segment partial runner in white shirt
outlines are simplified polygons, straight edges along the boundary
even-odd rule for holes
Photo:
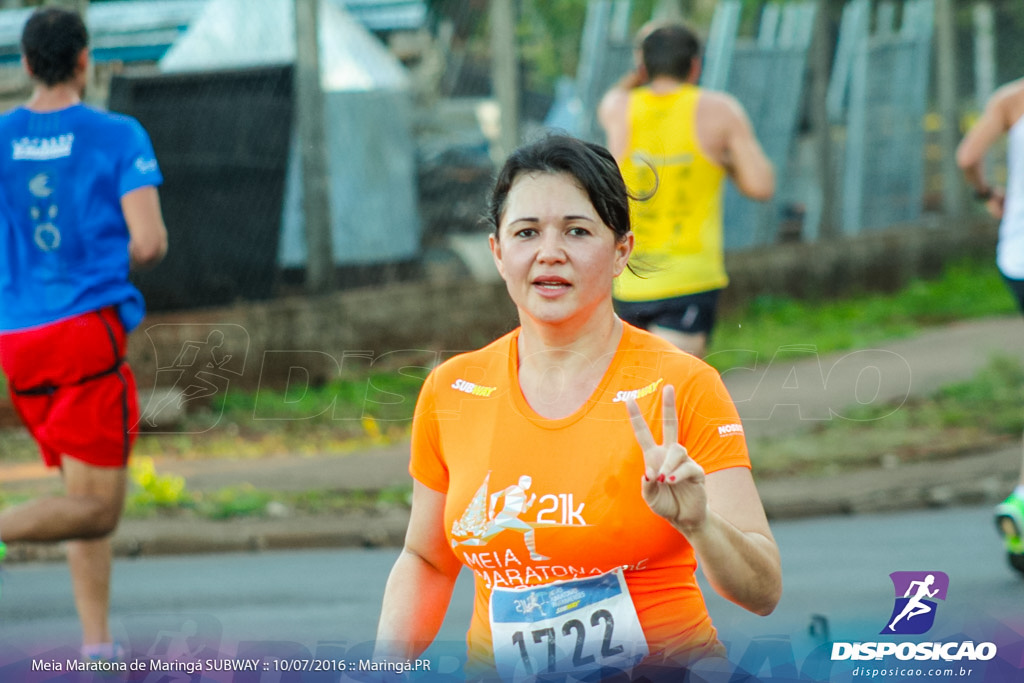
[[[1023,314],[1024,312],[1024,78],[1000,87],[988,101],[980,118],[970,129],[957,149],[957,162],[977,199],[984,202],[989,213],[1000,221],[996,263]],[[1022,462],[1020,479],[1016,488],[1005,501],[996,507],[996,522],[1005,541],[1011,566],[1024,574],[1024,462]],[[1007,184],[1006,189],[990,185],[985,176],[985,158],[988,151],[1005,133],[1007,140]]]

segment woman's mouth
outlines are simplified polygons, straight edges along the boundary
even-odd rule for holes
[[[554,292],[561,291],[570,287],[571,286],[569,282],[563,278],[543,276],[535,279],[532,283],[534,286],[542,290]]]

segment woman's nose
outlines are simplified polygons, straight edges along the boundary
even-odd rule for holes
[[[556,262],[565,260],[566,256],[565,244],[561,235],[556,231],[543,231],[539,245],[538,260],[545,262]]]

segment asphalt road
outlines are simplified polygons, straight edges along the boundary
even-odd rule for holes
[[[1008,569],[987,506],[887,514],[821,518],[774,523],[773,529],[783,555],[785,592],[777,611],[767,618],[751,615],[705,590],[710,610],[732,659],[780,679],[809,664],[816,649],[835,641],[877,640],[894,607],[895,590],[889,574],[898,571],[944,572],[949,578],[948,595],[938,605],[928,640],[993,640],[1017,667],[1024,667],[1024,579]],[[396,555],[396,549],[338,550],[158,557],[118,561],[115,568],[114,625],[117,637],[139,657],[237,658],[249,654],[308,659],[368,656],[387,574]],[[64,564],[26,564],[5,567],[0,605],[0,681],[6,664],[26,657],[61,660],[77,645],[78,631]],[[470,580],[463,574],[438,641],[428,653],[434,672],[457,670],[470,608]],[[846,680],[851,663],[835,663],[827,680]],[[261,678],[205,678],[201,680],[279,681],[276,671]]]

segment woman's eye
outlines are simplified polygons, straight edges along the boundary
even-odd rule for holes
[[[517,237],[531,237],[536,234],[536,229],[532,228],[525,228],[516,232],[515,235]]]
[[[576,236],[582,236],[589,235],[590,231],[585,228],[581,227],[573,227],[569,229],[569,234]]]

